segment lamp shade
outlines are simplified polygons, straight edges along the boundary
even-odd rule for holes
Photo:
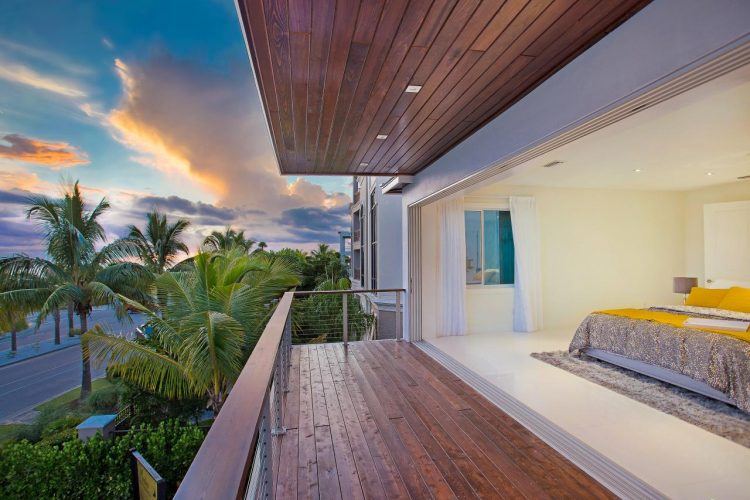
[[[673,277],[673,292],[676,293],[689,294],[693,287],[698,286],[698,279],[694,277]]]

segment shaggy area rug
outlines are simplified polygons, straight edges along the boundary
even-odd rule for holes
[[[565,351],[556,351],[530,354],[535,358],[562,369],[664,412],[744,446],[750,448],[750,415],[732,406],[632,371],[586,356],[574,356]]]

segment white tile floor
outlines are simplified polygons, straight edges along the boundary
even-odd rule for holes
[[[650,484],[671,498],[688,499],[719,499],[750,498],[750,450],[683,421],[593,383],[530,357],[531,352],[566,349],[572,336],[572,329],[528,333],[505,333],[446,337],[427,340],[492,383]]]

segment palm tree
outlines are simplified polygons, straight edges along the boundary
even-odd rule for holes
[[[61,344],[60,325],[61,319],[60,310],[61,309],[57,308],[53,311],[54,323],[54,344]]]
[[[110,206],[104,198],[91,210],[87,209],[78,182],[66,190],[62,199],[54,199],[43,196],[32,197],[26,215],[35,221],[43,230],[50,260],[20,254],[0,259],[0,279],[7,291],[0,294],[0,299],[11,307],[38,311],[37,328],[47,316],[62,308],[70,306],[79,317],[82,334],[88,330],[88,317],[94,306],[113,305],[120,317],[125,317],[125,307],[119,296],[124,295],[148,303],[148,290],[153,277],[143,266],[123,260],[137,255],[129,242],[117,241],[97,251],[95,245],[105,242],[105,231],[97,220]],[[91,372],[86,345],[82,342],[82,397],[91,391]]]
[[[22,255],[0,258],[0,273],[14,276],[24,282],[25,286],[0,294],[0,299],[11,307],[27,308],[32,307],[38,310],[36,324],[38,328],[47,316],[69,303],[73,303],[75,312],[79,317],[82,334],[88,331],[88,318],[94,306],[112,305],[120,319],[128,317],[123,296],[131,297],[148,304],[151,298],[148,292],[154,276],[141,265],[133,262],[123,262],[118,243],[113,243],[96,252],[89,261],[77,265],[75,274],[49,260]],[[81,399],[91,391],[91,369],[86,345],[82,340],[82,372]]]
[[[205,251],[210,252],[225,251],[237,247],[244,249],[245,252],[249,252],[256,243],[253,239],[245,237],[244,231],[237,231],[227,225],[223,233],[218,231],[214,231],[204,239],[202,246]]]
[[[298,283],[298,277],[285,259],[273,259],[263,254],[249,255],[239,247],[226,252],[200,253],[194,258],[192,270],[167,272],[156,278],[157,297],[166,304],[163,316],[158,315],[143,305],[122,297],[122,301],[147,315],[154,332],[148,340],[132,341],[106,333],[98,327],[85,334],[92,356],[98,363],[107,362],[109,372],[142,389],[170,399],[205,396],[214,413],[218,413],[272,311],[269,304],[283,292]]]
[[[129,226],[129,234],[127,239],[137,246],[142,263],[153,273],[160,274],[173,265],[178,254],[182,253],[189,254],[188,246],[182,240],[183,232],[191,225],[189,220],[181,218],[172,223],[168,223],[167,216],[155,210],[147,214],[147,223],[144,232],[134,225]]]
[[[28,328],[25,311],[10,306],[9,308],[5,303],[0,306],[0,332],[4,333],[11,332],[11,352],[13,353],[17,352],[17,333],[22,330]]]
[[[326,281],[336,281],[347,277],[347,272],[345,267],[341,261],[339,252],[332,250],[329,245],[320,243],[317,249],[313,250],[309,256],[306,255],[303,282],[301,286],[301,290],[310,290],[314,289],[322,283]]]

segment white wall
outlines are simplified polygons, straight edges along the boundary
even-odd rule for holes
[[[704,283],[705,277],[704,269],[703,210],[704,204],[740,201],[750,201],[750,180],[685,192],[685,206],[684,210],[685,224],[685,275],[698,277],[700,283]]]
[[[508,186],[497,183],[475,192],[464,199],[466,203],[476,203],[478,196],[483,206],[490,206],[494,197],[500,209],[509,195],[530,195],[536,198],[539,213],[542,249],[543,295],[543,314],[545,328],[566,327],[574,328],[589,312],[600,309],[630,307],[679,302],[679,297],[672,293],[672,277],[681,274],[685,267],[684,195],[678,192],[572,189]],[[468,329],[470,333],[512,331],[513,290],[509,288],[484,287],[479,289],[470,288],[466,290]],[[423,334],[426,339],[435,335],[434,324],[435,299],[430,292],[435,289],[436,251],[434,209],[430,206],[423,209]]]

